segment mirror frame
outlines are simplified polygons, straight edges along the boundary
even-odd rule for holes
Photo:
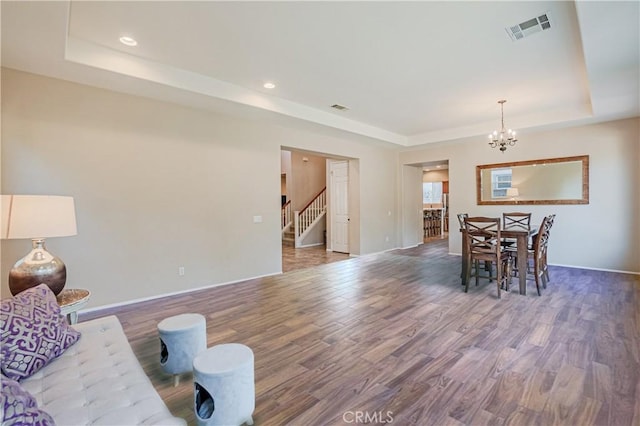
[[[589,155],[583,155],[581,156],[566,157],[513,162],[501,163],[482,165],[476,165],[476,181],[477,205],[526,205],[549,204],[553,205],[568,204],[589,204]],[[533,164],[545,164],[565,162],[571,162],[574,161],[582,161],[582,198],[578,199],[535,200],[508,200],[488,201],[482,200],[482,186],[481,178],[482,170],[487,169],[532,165]]]

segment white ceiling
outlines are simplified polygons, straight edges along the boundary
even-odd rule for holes
[[[228,113],[319,124],[403,146],[408,146],[471,136],[483,137],[500,125],[499,99],[505,99],[505,124],[524,133],[538,129],[640,116],[640,3],[636,1],[437,2],[189,2],[182,1],[100,2],[96,1],[30,2],[2,2],[2,66],[115,90]],[[552,28],[513,42],[504,29],[545,13],[551,18]],[[132,35],[139,43],[135,48],[122,45],[117,39],[122,35]],[[337,103],[351,108],[342,113],[329,107]],[[262,86],[268,80],[278,85],[270,91]]]

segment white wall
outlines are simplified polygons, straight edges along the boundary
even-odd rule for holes
[[[449,180],[448,175],[448,170],[431,170],[427,172],[423,172],[422,178],[423,182],[444,182]]]
[[[291,154],[291,176],[289,184],[289,192],[292,203],[292,211],[301,211],[322,189],[326,187],[326,158],[315,155],[293,151]]]
[[[360,205],[355,253],[375,253],[389,248],[383,237],[390,234],[392,243],[396,241],[395,226],[396,148],[351,135],[289,128],[241,119],[5,69],[2,73],[2,193],[58,194],[75,196],[78,236],[47,240],[48,248],[67,263],[69,288],[87,288],[93,293],[89,308],[281,272],[280,201],[281,145],[356,159],[359,170],[356,199]],[[27,253],[31,242],[21,240],[2,241],[2,296],[8,295],[7,276],[12,263]],[[178,266],[185,266],[185,277],[178,277]],[[262,216],[262,223],[253,224],[253,216]]]
[[[421,167],[416,166],[402,165],[402,180],[405,191],[403,192],[402,203],[403,220],[402,245],[403,248],[413,247],[423,242],[424,227],[423,210],[423,189],[422,185],[423,173]]]
[[[290,199],[290,190],[288,187],[290,183],[291,177],[291,151],[281,150],[281,195],[285,195],[287,197],[286,200],[289,201]]]
[[[520,132],[518,144],[502,153],[487,146],[482,137],[461,139],[445,145],[417,147],[403,150],[399,157],[400,165],[449,159],[450,214],[455,224],[455,214],[466,212],[473,215],[490,216],[501,216],[503,211],[512,210],[512,206],[477,206],[476,201],[475,165],[582,155],[590,155],[590,203],[586,205],[535,205],[518,207],[533,212],[532,223],[539,224],[544,216],[551,213],[557,214],[549,247],[549,263],[591,268],[622,271],[640,272],[640,221],[637,216],[640,209],[640,118],[630,119],[542,132]],[[451,232],[449,242],[450,252],[459,254],[461,250],[461,238],[458,232]]]

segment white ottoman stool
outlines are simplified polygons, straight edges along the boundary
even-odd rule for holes
[[[254,357],[252,350],[245,345],[233,343],[214,346],[196,356],[193,362],[194,380],[194,407],[198,425],[239,425],[243,423],[249,425],[253,424],[252,414],[255,408]]]
[[[167,318],[163,320],[158,324],[161,346],[160,362],[165,372],[174,375],[174,386],[177,386],[179,379],[179,374],[192,371],[193,360],[197,354],[205,350],[207,345],[206,326],[206,320],[203,315],[190,313],[191,314],[183,314]]]

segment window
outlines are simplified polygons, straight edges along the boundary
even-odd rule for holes
[[[426,204],[442,203],[442,196],[443,186],[442,182],[423,182],[423,203]]]
[[[496,169],[491,171],[491,190],[492,198],[505,198],[507,195],[507,189],[511,187],[512,177],[512,168],[505,168],[503,169]]]

